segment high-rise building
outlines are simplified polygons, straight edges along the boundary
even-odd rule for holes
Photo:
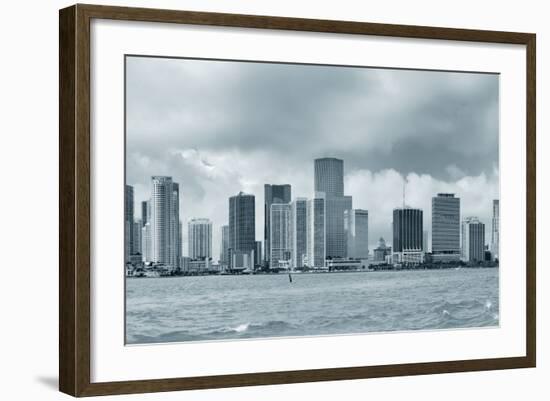
[[[141,204],[141,216],[142,228],[148,222],[150,218],[149,201],[142,201]]]
[[[313,199],[308,200],[307,207],[307,265],[310,267],[324,267],[326,262],[326,219],[325,194],[321,192],[315,194]]]
[[[134,222],[134,188],[129,185],[125,185],[125,225],[124,229],[125,235],[125,262],[129,261],[129,256],[134,253],[134,248],[133,250],[134,242],[134,228],[133,230]]]
[[[291,204],[291,247],[292,267],[302,267],[304,264],[304,260],[307,256],[307,230],[308,226],[307,217],[307,198],[296,198]]]
[[[269,262],[271,253],[270,248],[270,215],[271,205],[275,203],[282,204],[288,204],[291,200],[291,185],[287,184],[280,185],[264,184],[264,234],[265,256],[265,260]]]
[[[432,256],[434,261],[452,262],[460,260],[460,199],[449,193],[439,193],[436,197],[432,197]]]
[[[347,240],[347,255],[349,258],[360,259],[368,259],[369,252],[368,241],[368,211],[361,209],[351,209],[344,212],[344,224]]]
[[[499,251],[500,245],[499,247],[500,237],[500,226],[499,219],[500,212],[499,199],[494,199],[493,202],[493,215],[492,219],[491,242],[491,251],[493,259],[499,259]]]
[[[270,261],[270,267],[279,267],[281,261],[290,261],[291,241],[291,222],[290,215],[291,209],[289,203],[274,203],[271,205],[270,218],[270,225],[271,229],[270,236],[270,243],[269,247],[271,254],[269,259]]]
[[[254,254],[254,265],[257,266],[261,266],[262,264],[262,241],[257,241],[255,242],[256,246]]]
[[[352,196],[344,196],[344,164],[343,160],[334,158],[322,158],[314,160],[314,188],[316,193],[321,192],[325,193],[326,231],[326,258],[343,258],[347,256],[347,243],[346,234],[344,228],[344,211],[352,209]]]
[[[241,192],[237,195],[229,198],[229,249],[234,253],[254,253],[255,249],[255,196]],[[230,262],[234,259],[230,254]]]
[[[393,248],[394,262],[416,264],[423,262],[423,212],[421,209],[409,208],[398,208],[393,210]]]
[[[209,219],[203,218],[193,218],[188,223],[188,256],[193,260],[206,260],[212,258],[212,223]]]
[[[224,224],[221,228],[221,233],[220,256],[220,264],[228,266],[229,262],[229,255],[228,251],[229,247],[229,226]]]
[[[150,218],[151,228],[151,257],[152,261],[164,264],[173,268],[177,268],[180,262],[181,256],[180,225],[179,216],[179,185],[172,181],[172,177],[162,176],[153,176],[151,182]]]
[[[462,224],[462,259],[467,262],[477,262],[485,260],[485,225],[476,217],[466,217]]]
[[[142,253],[142,258],[143,262],[152,262],[152,252],[151,229],[151,225],[148,221],[142,228],[141,238],[142,242],[142,247],[141,245]]]
[[[133,227],[133,248],[132,246],[133,251],[132,254],[142,254],[142,224],[141,219],[139,219],[134,222]]]

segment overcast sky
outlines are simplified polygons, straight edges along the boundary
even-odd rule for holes
[[[169,175],[180,184],[180,217],[183,223],[184,245],[183,254],[187,256],[187,221],[197,216],[213,220],[213,258],[219,257],[220,227],[228,220],[228,197],[243,191],[256,195],[256,240],[263,240],[263,184],[292,184],[292,197],[310,197],[313,190],[313,159],[330,156],[344,159],[345,193],[353,196],[353,208],[369,209],[369,234],[371,251],[381,235],[391,244],[392,209],[402,205],[403,184],[406,180],[406,205],[424,209],[424,229],[431,231],[431,197],[440,192],[454,192],[461,198],[461,217],[476,215],[486,224],[486,242],[490,242],[492,199],[499,198],[498,175],[498,138],[499,132],[498,75],[463,73],[222,61],[127,57],[126,62],[127,84],[127,183],[135,188],[136,218],[139,218],[139,202],[150,197],[150,176]]]

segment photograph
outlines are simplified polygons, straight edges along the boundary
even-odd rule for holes
[[[222,341],[444,330],[499,328],[499,270],[500,200],[499,159],[500,120],[499,73],[410,69],[363,65],[336,65],[138,55],[124,57],[125,111],[125,159],[124,222],[124,265],[118,265],[125,276],[125,345],[179,342]]]

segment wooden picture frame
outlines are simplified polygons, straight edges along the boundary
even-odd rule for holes
[[[534,367],[536,362],[536,223],[535,122],[536,118],[535,99],[536,39],[535,34],[381,24],[355,22],[150,9],[87,5],[80,4],[60,10],[59,19],[60,36],[59,105],[60,142],[59,189],[59,256],[59,391],[75,396],[84,396],[198,389],[382,377]],[[448,40],[526,45],[527,99],[526,139],[527,143],[526,244],[526,356],[514,357],[390,365],[236,374],[227,375],[93,383],[90,378],[91,351],[90,316],[90,215],[91,211],[90,180],[90,21],[96,18],[101,19],[283,30]]]

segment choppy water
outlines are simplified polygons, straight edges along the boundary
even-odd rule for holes
[[[498,268],[433,270],[389,272],[314,274],[295,274],[291,284],[287,275],[217,276],[136,279],[127,279],[126,322],[126,340],[128,344],[270,337],[360,333],[405,330],[419,330],[495,326],[499,324]]]

